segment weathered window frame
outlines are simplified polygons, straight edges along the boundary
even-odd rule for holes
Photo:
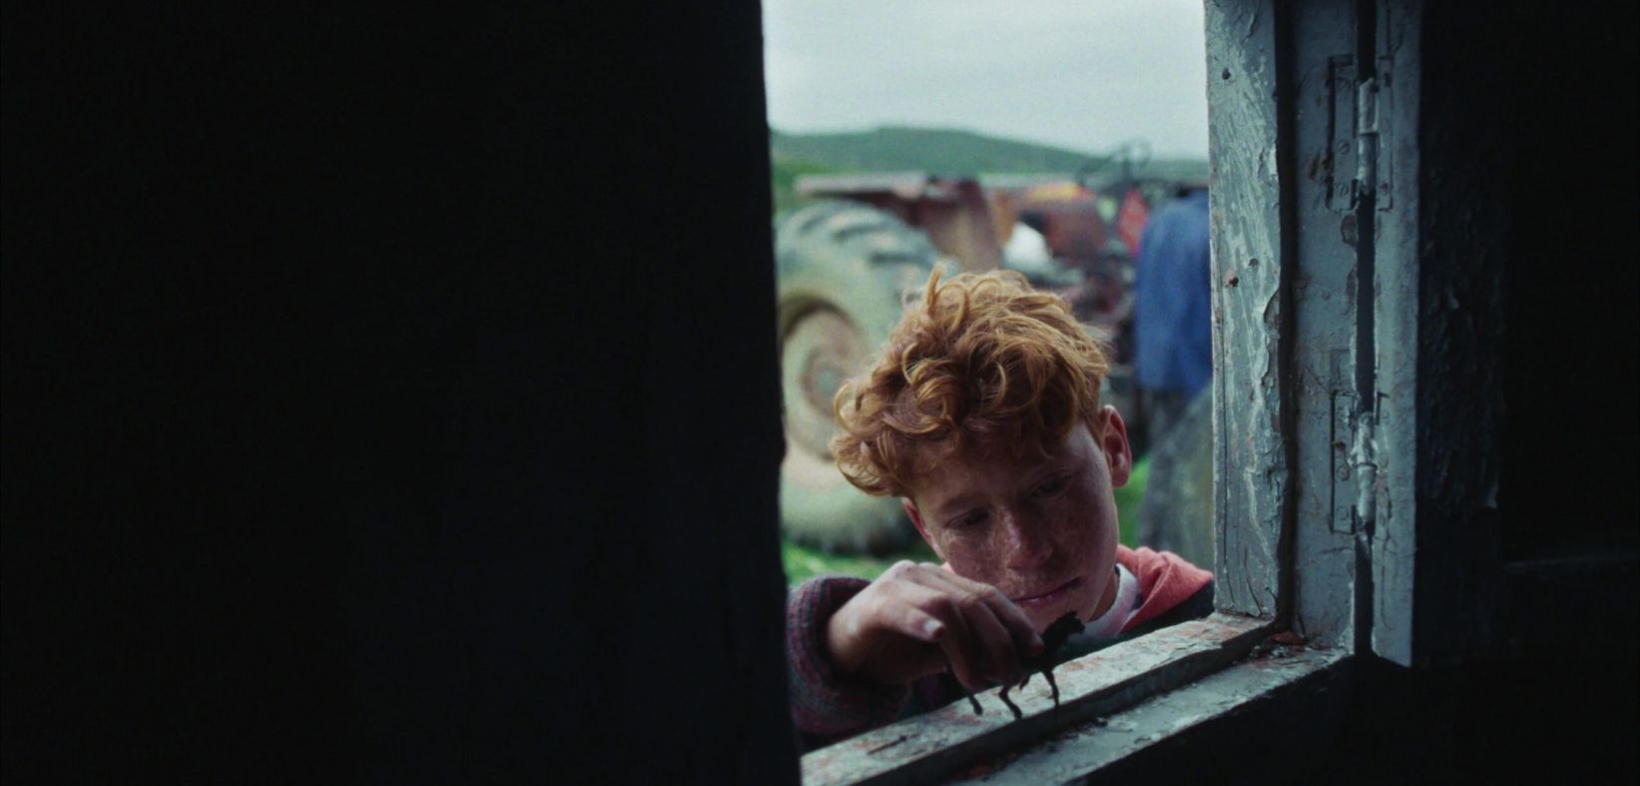
[[[1334,2],[1299,5],[1280,15],[1272,2],[1208,5],[1210,102],[1215,193],[1213,270],[1218,331],[1214,401],[1219,548],[1220,610],[1279,620],[1313,643],[1369,651],[1410,666],[1416,374],[1418,341],[1417,148],[1415,134],[1394,131],[1417,129],[1417,3]]]
[[[1029,690],[1014,693],[1026,716],[1015,722],[990,692],[979,699],[999,711],[976,717],[963,702],[803,756],[805,784],[957,782],[990,769],[983,763],[1011,751],[1010,778],[1073,780],[1257,698],[1337,666],[1352,653],[1371,652],[1406,666],[1413,662],[1412,583],[1419,310],[1417,141],[1417,118],[1419,0],[1384,2],[1337,0],[1294,7],[1271,0],[1206,3],[1212,211],[1215,372],[1214,385],[1217,614],[1101,651],[1059,667],[1061,707]],[[1290,631],[1304,641],[1275,670],[1248,656],[1278,631]],[[1118,717],[1125,733],[1066,733],[1113,725]]]

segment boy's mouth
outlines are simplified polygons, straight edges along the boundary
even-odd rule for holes
[[[1043,593],[1012,598],[1010,599],[1017,605],[1028,608],[1042,608],[1052,606],[1062,601],[1079,588],[1085,579],[1078,577]]]

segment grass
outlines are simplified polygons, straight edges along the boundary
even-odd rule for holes
[[[817,575],[836,573],[873,579],[902,558],[920,562],[937,560],[931,549],[919,540],[914,547],[904,552],[879,557],[831,554],[797,544],[782,538],[782,557],[788,582],[794,585]],[[1148,458],[1137,462],[1126,486],[1115,490],[1114,494],[1119,516],[1119,538],[1121,543],[1131,547],[1137,544],[1136,532],[1138,511],[1148,479]]]
[[[1115,489],[1114,496],[1119,515],[1119,539],[1122,544],[1131,547],[1138,545],[1137,532],[1137,518],[1148,481],[1149,457],[1147,456],[1136,461],[1128,483],[1123,487]]]
[[[879,557],[831,554],[794,543],[782,538],[782,555],[789,584],[796,584],[817,575],[838,573],[871,579],[875,578],[897,561],[905,559],[922,562],[936,562],[937,558],[924,542],[919,540],[912,549],[899,553]]]

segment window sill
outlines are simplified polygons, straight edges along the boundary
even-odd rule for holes
[[[987,712],[976,716],[967,702],[959,701],[928,714],[891,724],[805,755],[802,760],[803,783],[809,786],[853,784],[924,783],[963,775],[976,765],[986,765],[1008,753],[1024,751],[1010,766],[1010,771],[1025,762],[1044,760],[1057,771],[1071,764],[1085,772],[1214,717],[1214,712],[1162,695],[1188,685],[1187,690],[1221,690],[1226,686],[1202,680],[1248,655],[1271,631],[1270,621],[1220,613],[1201,620],[1188,622],[1069,661],[1053,671],[1060,690],[1060,706],[1055,710],[1046,681],[1034,678],[1026,688],[1009,694],[1024,714],[1017,722],[998,697],[999,688],[975,695]],[[1232,670],[1224,679],[1245,683],[1242,692],[1269,690],[1332,663],[1319,654],[1315,658],[1281,659],[1281,668],[1252,666]],[[1043,743],[1073,730],[1088,743],[1076,745],[1077,755],[1071,757],[1065,747],[1044,754]],[[1086,734],[1086,728],[1103,722],[1119,729],[1109,734]],[[1235,705],[1221,699],[1208,706],[1227,713]],[[1158,732],[1125,732],[1154,726]]]
[[[1192,733],[1215,721],[1226,718],[1252,703],[1270,699],[1278,692],[1343,661],[1350,654],[1342,649],[1281,651],[1282,657],[1265,656],[1246,659],[1178,689],[1152,697],[1116,714],[1072,727],[994,761],[972,766],[946,784],[986,784],[990,786],[1081,782],[1089,776],[1132,755]]]

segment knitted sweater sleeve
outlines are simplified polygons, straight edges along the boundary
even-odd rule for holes
[[[864,579],[840,576],[824,576],[810,579],[792,590],[788,597],[786,632],[791,711],[794,722],[803,739],[805,749],[812,749],[884,724],[895,719],[910,694],[910,687],[877,684],[840,675],[830,660],[825,644],[826,627],[832,615],[844,604],[868,584]]]

